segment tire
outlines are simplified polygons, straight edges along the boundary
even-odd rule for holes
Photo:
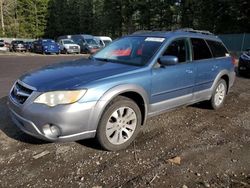
[[[210,100],[210,104],[212,108],[212,109],[216,110],[220,108],[224,105],[224,103],[227,93],[227,89],[228,87],[225,80],[224,79],[220,79],[222,80],[219,80],[213,92],[212,96]]]
[[[141,112],[139,108],[136,103],[132,100],[126,97],[118,96],[112,101],[108,105],[103,113],[98,126],[97,131],[97,135],[96,137],[103,149],[110,151],[115,151],[123,149],[129,146],[134,139],[137,135],[140,129],[141,125]]]

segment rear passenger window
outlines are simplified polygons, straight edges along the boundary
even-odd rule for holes
[[[214,57],[225,57],[228,52],[227,50],[221,42],[214,41],[208,40],[207,41],[207,42],[212,52]]]
[[[199,60],[212,58],[212,55],[206,43],[203,39],[192,38],[191,41],[193,49],[193,60]]]

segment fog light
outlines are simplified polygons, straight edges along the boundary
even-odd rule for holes
[[[60,136],[61,133],[60,128],[55,125],[47,125],[49,124],[45,125],[44,124],[43,131],[46,137],[52,138],[56,138]]]

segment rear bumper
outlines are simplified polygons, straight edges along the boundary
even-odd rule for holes
[[[96,102],[82,103],[77,103],[69,105],[59,105],[55,107],[51,108],[44,105],[35,104],[29,99],[22,105],[16,104],[11,97],[9,97],[8,106],[10,110],[10,114],[13,122],[24,132],[28,134],[37,138],[53,142],[58,141],[72,141],[84,139],[91,138],[95,137],[96,130],[93,127],[90,120],[93,116],[93,112]],[[51,126],[56,126],[59,130],[59,134],[55,136],[49,132]]]
[[[248,73],[250,73],[250,60],[244,60],[240,59],[239,62],[238,66],[238,70],[241,72]]]

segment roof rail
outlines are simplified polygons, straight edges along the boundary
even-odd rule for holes
[[[152,32],[152,30],[139,30],[132,33],[133,34],[142,34]]]
[[[156,29],[152,29],[154,30],[142,30],[136,31],[133,33],[131,34],[143,34],[152,33],[156,33],[169,32],[167,31]]]
[[[208,35],[214,35],[214,34],[208,31],[202,30],[195,30],[192,28],[184,28],[176,30],[177,31],[190,32],[194,33],[198,33]]]

